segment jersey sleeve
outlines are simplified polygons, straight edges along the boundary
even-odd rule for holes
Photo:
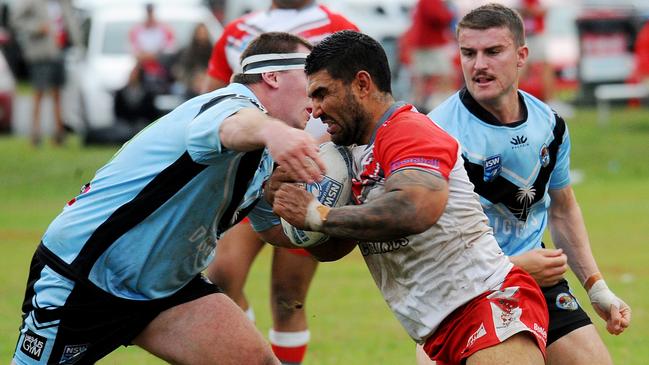
[[[408,168],[415,168],[439,174],[448,180],[451,171],[457,161],[458,145],[457,141],[423,115],[415,114],[417,118],[405,118],[384,124],[377,133],[375,144],[375,158],[383,167],[386,178],[397,171]]]
[[[207,73],[210,77],[228,84],[233,71],[228,63],[225,49],[229,32],[232,26],[230,24],[224,31],[213,47],[210,59],[209,60],[207,69]]]
[[[570,167],[570,156],[571,144],[569,136],[568,126],[561,117],[555,114],[557,123],[563,123],[565,126],[565,132],[563,133],[562,140],[557,153],[557,160],[550,178],[549,189],[560,189],[570,184],[570,177],[569,173]]]
[[[269,229],[277,225],[281,224],[279,217],[273,213],[271,204],[262,197],[257,204],[253,209],[248,215],[249,221],[250,219],[251,226],[255,232],[261,232]]]
[[[218,103],[218,105],[207,109],[194,118],[188,125],[185,136],[187,148],[189,154],[195,162],[206,164],[211,164],[215,162],[223,150],[219,136],[220,127],[224,120],[235,113],[244,108],[257,108],[249,99],[241,97],[233,97]]]

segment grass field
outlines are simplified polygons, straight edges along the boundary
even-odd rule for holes
[[[589,229],[593,250],[610,287],[633,308],[633,322],[627,332],[618,337],[607,335],[600,320],[595,321],[617,364],[646,364],[649,360],[649,252],[647,248],[649,223],[649,110],[614,110],[611,125],[604,127],[597,126],[595,113],[591,110],[578,110],[574,118],[568,120],[573,145],[572,168],[581,171],[583,181],[574,186]],[[4,272],[0,292],[0,363],[10,363],[20,321],[20,307],[30,258],[33,250],[47,226],[63,206],[112,154],[117,148],[81,148],[77,140],[72,139],[66,148],[56,149],[48,145],[40,149],[32,149],[25,138],[0,137],[0,267]],[[325,364],[414,364],[414,346],[387,308],[374,285],[359,254],[355,253],[338,262],[321,265],[308,299],[308,309],[312,338],[305,365]],[[268,294],[270,250],[266,249],[256,263],[250,276],[247,292],[256,312],[258,328],[265,334],[270,326],[268,307]],[[163,363],[141,350],[132,347],[119,349],[99,364],[158,364]],[[571,275],[570,279],[577,296],[593,316],[584,293]]]

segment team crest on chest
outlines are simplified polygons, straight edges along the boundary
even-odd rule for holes
[[[549,165],[550,161],[550,155],[548,147],[544,144],[541,149],[539,155],[540,161],[543,167],[547,167]]]
[[[500,173],[502,169],[501,155],[495,155],[487,158],[483,163],[483,171],[484,169],[483,180],[486,182],[490,182],[494,180]]]

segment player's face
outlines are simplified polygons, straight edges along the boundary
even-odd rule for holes
[[[301,129],[305,128],[307,123],[310,118],[312,108],[311,101],[307,96],[306,90],[307,84],[307,78],[304,70],[291,70],[287,71],[282,71],[278,78],[279,87],[283,88],[282,93],[282,102],[283,114],[280,118],[287,122],[290,126]]]
[[[461,56],[461,62],[463,73],[467,88],[477,102],[491,104],[497,104],[503,101],[506,97],[516,93],[518,86],[519,71],[523,66],[526,60],[528,51],[526,46],[517,46],[510,30],[505,27],[498,27],[481,30],[464,28],[460,30],[458,39]]]
[[[323,123],[327,124],[327,131],[331,136],[332,141],[336,144],[341,145],[350,145],[356,143],[365,143],[362,139],[365,134],[365,127],[369,125],[370,118],[368,113],[364,109],[352,91],[351,85],[347,85],[341,80],[337,80],[332,78],[327,71],[322,70],[309,76],[308,87],[308,94],[311,98],[313,106],[313,117],[321,119]]]
[[[282,100],[276,100],[281,107],[282,111],[275,116],[283,120],[293,127],[301,129],[305,128],[307,123],[310,118],[312,108],[311,101],[307,96],[307,78],[303,69],[277,72],[277,83],[278,87],[281,91],[277,98]],[[310,53],[306,47],[301,46],[295,51],[302,53]]]

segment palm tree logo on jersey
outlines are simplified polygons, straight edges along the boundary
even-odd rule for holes
[[[536,193],[536,189],[532,186],[527,187],[519,187],[519,188],[516,194],[516,198],[517,202],[521,205],[521,209],[514,209],[518,211],[519,219],[521,219],[529,213],[529,209],[531,204],[534,200]]]

